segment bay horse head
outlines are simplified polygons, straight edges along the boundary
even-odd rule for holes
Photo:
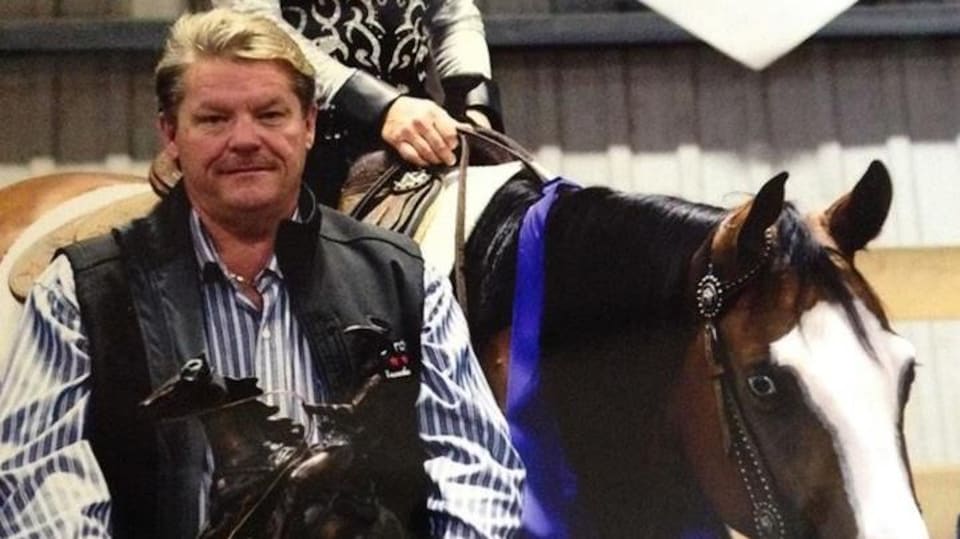
[[[570,505],[573,536],[680,537],[695,529],[719,530],[721,522],[752,537],[927,537],[912,488],[902,425],[915,362],[912,346],[893,332],[879,299],[854,264],[855,255],[879,234],[890,207],[893,187],[884,166],[874,162],[854,189],[825,210],[805,216],[784,199],[786,173],[769,180],[751,201],[733,211],[663,195],[632,195],[597,186],[561,193],[547,215],[544,239],[544,292],[539,368],[543,400],[556,422],[559,444],[577,486]],[[486,360],[482,350],[509,330],[519,225],[526,209],[539,198],[540,183],[522,178],[508,183],[491,203],[468,242],[468,262],[471,332],[486,372],[507,372],[500,360]],[[538,469],[537,455],[523,455],[529,469]]]
[[[709,502],[725,523],[753,537],[844,537],[901,538],[927,537],[912,487],[902,423],[915,365],[913,346],[892,331],[879,299],[854,265],[855,254],[879,234],[891,204],[892,186],[886,169],[875,161],[852,191],[825,210],[802,218],[784,200],[785,173],[767,182],[752,201],[724,216],[697,252],[691,264],[689,303],[697,306],[700,329],[686,352],[681,375],[672,396],[674,422],[681,434],[683,450]]]

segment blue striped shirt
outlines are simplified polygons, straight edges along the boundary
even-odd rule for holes
[[[53,262],[31,291],[10,356],[0,367],[0,537],[109,537],[110,501],[105,482],[85,436],[90,387],[90,360],[75,294],[72,268],[63,256]],[[519,526],[523,468],[509,440],[507,426],[486,384],[470,345],[465,322],[444,277],[427,268],[424,275],[425,297],[421,341],[423,364],[417,407],[420,436],[428,456],[424,466],[433,486],[427,501],[434,537],[509,537]],[[212,367],[229,377],[256,376],[264,390],[292,391],[311,401],[325,400],[324,382],[314,370],[305,337],[291,311],[283,276],[274,257],[254,282],[263,297],[259,311],[228,279],[203,279],[202,291],[207,351]],[[195,215],[190,224],[199,265],[222,264]],[[205,512],[207,482],[197,497],[201,513]],[[285,409],[296,418],[298,406]]]

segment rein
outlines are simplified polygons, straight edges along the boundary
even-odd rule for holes
[[[714,391],[717,401],[724,444],[728,456],[732,452],[736,462],[739,476],[745,487],[750,501],[753,523],[757,537],[781,539],[791,536],[784,511],[778,497],[769,468],[744,418],[736,392],[734,376],[729,356],[719,337],[715,321],[722,312],[726,302],[756,276],[769,261],[774,245],[774,235],[772,229],[767,229],[763,249],[755,265],[734,280],[723,282],[714,274],[712,263],[708,263],[705,275],[699,280],[696,291],[697,310],[704,324],[705,359],[709,365]]]
[[[397,161],[380,173],[357,203],[349,211],[349,216],[363,221],[378,207],[394,197],[403,197],[402,209],[396,222],[391,224],[377,223],[394,231],[413,237],[424,217],[439,194],[442,177],[437,170],[412,169],[404,163]],[[455,217],[453,280],[458,301],[466,317],[468,312],[465,262],[467,179],[472,144],[481,143],[502,153],[506,162],[506,156],[519,161],[545,184],[547,179],[544,173],[535,163],[529,151],[508,137],[496,131],[479,127],[457,128],[461,151],[458,166],[457,203]]]

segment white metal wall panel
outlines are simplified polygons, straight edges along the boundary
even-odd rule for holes
[[[801,48],[762,73],[752,72],[706,48],[695,46],[622,50],[517,52],[496,56],[495,71],[504,88],[508,129],[515,137],[533,147],[548,168],[587,184],[606,184],[626,190],[664,192],[728,206],[780,170],[790,170],[789,195],[808,208],[824,206],[852,185],[873,158],[883,159],[891,169],[896,186],[895,206],[879,246],[960,244],[960,220],[950,204],[960,198],[957,103],[960,86],[960,49],[955,41],[860,43],[856,44],[813,44]]]
[[[923,465],[936,464],[957,464],[960,460],[960,394],[957,390],[960,379],[960,364],[957,360],[957,353],[960,349],[960,321],[946,322],[914,322],[897,324],[897,329],[914,344],[921,365],[918,369],[913,392],[906,412],[905,427],[909,451],[914,463]]]

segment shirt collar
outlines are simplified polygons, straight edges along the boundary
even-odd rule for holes
[[[223,278],[229,273],[213,244],[212,240],[195,209],[191,208],[189,221],[191,237],[195,255],[201,272],[202,281],[207,283],[213,280]],[[282,279],[283,274],[279,267],[276,255],[272,254],[262,273],[256,276],[255,281],[265,274],[271,273]],[[294,222],[301,222],[300,208],[296,208],[290,220]]]

